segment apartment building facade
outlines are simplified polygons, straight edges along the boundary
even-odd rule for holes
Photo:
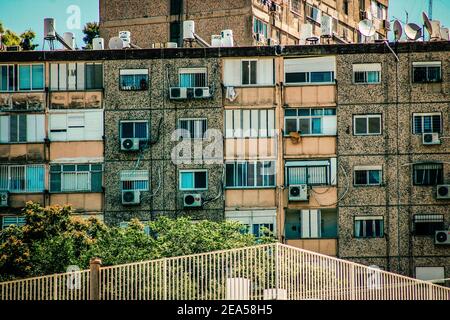
[[[16,217],[25,200],[34,200],[43,204],[72,203],[84,215],[100,215],[109,224],[124,225],[135,217],[143,221],[154,219],[157,215],[188,216],[193,219],[234,220],[246,225],[248,231],[258,235],[266,228],[287,244],[413,276],[449,278],[450,246],[436,240],[436,231],[449,229],[450,214],[445,186],[449,184],[449,119],[448,42],[393,44],[396,56],[383,44],[364,44],[271,47],[197,48],[55,52],[40,52],[0,53],[3,89],[14,84],[20,91],[1,92],[8,104],[1,112],[1,191],[9,191],[9,205],[0,209],[4,217]],[[33,68],[41,78],[28,81],[37,91],[23,92],[21,66],[33,65],[39,61],[43,68]],[[20,71],[17,80],[9,80],[9,65]],[[63,75],[81,75],[74,79]],[[30,189],[17,190],[22,185]]]
[[[143,48],[159,47],[168,42],[175,42],[179,46],[183,46],[183,21],[194,20],[196,24],[196,33],[210,44],[212,35],[219,35],[222,30],[233,29],[235,45],[241,46],[281,44],[286,45],[317,43],[352,43],[367,41],[358,31],[358,23],[365,18],[372,21],[376,30],[373,39],[386,38],[389,27],[388,11],[388,0],[247,0],[231,1],[169,0],[156,2],[151,0],[139,1],[100,0],[100,35],[108,42],[111,37],[118,36],[119,31],[130,31],[133,43]]]

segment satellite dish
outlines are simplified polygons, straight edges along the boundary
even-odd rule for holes
[[[422,36],[421,27],[414,23],[408,23],[405,27],[405,29],[404,29],[406,37],[410,40],[414,41],[418,39]]]
[[[124,42],[121,38],[117,37],[112,37],[109,41],[109,49],[123,49],[124,47]]]
[[[368,19],[363,19],[365,20],[360,21],[358,25],[358,29],[362,35],[366,36],[367,37],[372,37],[375,33],[376,30],[372,22]]]
[[[430,36],[431,36],[432,32],[433,32],[433,28],[431,22],[428,17],[426,13],[424,12],[422,12],[422,16],[424,23],[425,27],[427,30]]]
[[[402,36],[403,32],[403,28],[401,23],[397,20],[395,20],[393,27],[394,37],[395,41],[399,41]]]

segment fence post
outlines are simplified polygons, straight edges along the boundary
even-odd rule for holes
[[[97,258],[92,258],[90,261],[90,282],[89,299],[92,300],[100,300],[100,273],[101,259]]]
[[[356,297],[355,292],[355,266],[353,263],[351,266],[351,292],[350,290],[351,296],[351,300],[355,300]]]
[[[278,300],[279,282],[279,243],[277,242],[275,246],[275,300]]]
[[[58,300],[57,293],[57,277],[56,273],[53,277],[53,300]]]
[[[428,300],[434,300],[433,297],[433,287],[431,283],[429,284],[428,285],[429,289],[428,294],[429,295]]]

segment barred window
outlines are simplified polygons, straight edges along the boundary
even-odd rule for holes
[[[77,192],[81,191],[98,192],[102,192],[102,173],[103,169],[102,164],[52,164],[50,167],[50,192]]]
[[[121,190],[128,190],[149,191],[149,172],[146,170],[122,170],[120,175],[121,185]]]
[[[437,185],[443,183],[443,165],[439,163],[430,163],[428,164],[415,164],[413,167],[413,181],[414,185]]]
[[[441,214],[416,214],[413,218],[413,229],[415,235],[434,235],[435,231],[444,229],[444,216]]]
[[[435,132],[440,134],[442,132],[442,128],[441,113],[413,113],[413,134],[431,133]]]
[[[267,187],[271,187],[275,186],[275,161],[238,161],[234,162],[225,163],[226,169],[226,187],[231,188]]]

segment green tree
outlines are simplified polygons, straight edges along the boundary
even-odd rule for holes
[[[33,30],[29,29],[21,34],[20,37],[22,40],[20,44],[22,48],[22,50],[34,50],[39,45],[33,43],[34,38],[35,40],[36,34]]]
[[[86,45],[83,49],[92,49],[92,41],[95,37],[99,36],[99,24],[96,22],[87,22],[83,29],[83,33],[86,35],[83,37],[83,41],[84,41]]]
[[[11,46],[20,45],[21,40],[19,36],[14,32],[8,29],[3,33],[2,38],[2,43],[6,46]]]

